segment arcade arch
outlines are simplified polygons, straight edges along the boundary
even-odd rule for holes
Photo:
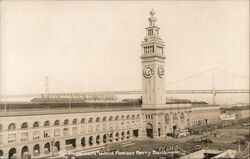
[[[153,138],[153,127],[151,123],[147,123],[146,126],[146,131],[147,137],[152,138]]]
[[[36,144],[33,148],[33,156],[39,156],[40,154],[40,148],[39,144]]]
[[[27,151],[28,153],[28,146],[24,146],[21,151],[21,155],[23,158],[23,156]]]
[[[60,151],[60,142],[58,141],[56,141],[54,145],[54,147],[58,150],[56,151]]]
[[[106,143],[107,139],[107,135],[105,133],[103,136],[103,143]]]
[[[165,122],[166,124],[170,124],[170,115],[167,113],[165,116]]]
[[[11,148],[8,153],[8,158],[10,159],[14,158],[15,155],[16,157],[16,148]]]
[[[100,143],[100,135],[97,135],[96,138],[96,144],[99,145]]]
[[[89,138],[89,146],[92,146],[93,144],[93,137],[91,135]]]
[[[178,123],[178,117],[177,113],[173,113],[173,123],[176,123],[174,124]]]
[[[0,149],[0,157],[4,156],[3,155],[3,150]]]
[[[84,136],[81,140],[81,143],[82,147],[85,147],[86,145],[85,141],[86,143],[85,138]]]
[[[45,154],[49,154],[50,152],[50,143],[49,142],[45,144],[44,147],[44,152]]]
[[[181,112],[180,115],[180,121],[183,122],[184,122],[185,118],[185,116],[183,112]]]

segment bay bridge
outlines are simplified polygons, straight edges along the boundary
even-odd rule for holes
[[[48,77],[45,77],[45,93],[27,94],[0,95],[1,100],[2,99],[11,98],[46,98],[53,99],[51,98],[62,99],[73,99],[94,100],[103,100],[101,101],[110,100],[116,100],[116,95],[141,95],[142,91],[138,90],[134,90],[112,91],[106,91],[84,92],[77,92],[55,93],[48,93],[49,88],[48,87]],[[228,72],[220,69],[214,68],[207,70],[184,78],[173,82],[167,83],[167,85],[170,85],[182,82],[196,77],[209,72],[212,72],[212,88],[210,89],[169,89],[165,91],[165,94],[176,94],[174,95],[181,94],[211,94],[212,96],[212,104],[216,104],[216,95],[221,94],[249,94],[250,90],[248,89],[216,89],[214,85],[214,71],[218,71],[236,77],[243,78],[249,80],[249,77],[240,75],[233,73]]]

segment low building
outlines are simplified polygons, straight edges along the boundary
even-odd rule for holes
[[[235,113],[221,113],[220,118],[221,121],[225,121],[234,120],[236,119],[236,117]]]
[[[231,114],[235,114],[235,118],[238,119],[246,119],[250,117],[250,106],[249,105],[245,106],[239,106],[225,107],[220,110],[224,113]]]
[[[20,111],[0,113],[0,154],[5,158],[10,158],[15,155],[17,158],[21,158],[25,152],[29,152],[33,156],[37,156],[41,157],[55,155],[60,151],[64,152],[69,151],[74,151],[103,146],[109,143],[113,143],[128,140],[139,136],[141,131],[142,121],[141,110],[138,108],[129,107],[125,108],[114,107],[110,108],[98,108],[86,107],[82,109],[76,109],[73,104],[71,109],[64,108],[57,109],[53,109],[53,107],[48,111],[45,106],[44,110],[38,109],[34,109],[35,106],[41,106],[38,104],[30,104],[30,106],[34,108],[32,110],[26,109],[29,104],[25,104],[26,108]]]

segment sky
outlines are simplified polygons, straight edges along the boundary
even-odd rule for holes
[[[166,79],[167,89],[211,89],[214,76],[214,86],[218,89],[240,89],[249,88],[249,1],[177,1],[89,1],[12,1],[2,0],[1,5],[1,23],[0,86],[1,94],[20,94],[43,93],[45,89],[44,77],[48,76],[49,92],[77,92],[117,90],[141,90],[141,43],[146,33],[144,28],[148,26],[149,11],[153,8],[156,13],[157,20],[156,25],[161,28],[160,35],[166,44],[165,50],[166,54]],[[235,100],[230,101],[248,101],[248,95],[235,95]]]

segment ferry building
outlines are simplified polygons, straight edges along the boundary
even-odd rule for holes
[[[70,108],[66,98],[60,98],[48,95],[43,98],[37,99],[33,99],[32,102],[24,104],[22,103],[8,104],[6,113],[6,105],[0,104],[0,156],[4,158],[20,158],[28,154],[35,158],[51,156],[72,151],[78,151],[96,149],[101,148],[113,143],[128,141],[138,138],[144,138],[150,140],[157,138],[165,138],[167,133],[173,133],[177,130],[184,129],[204,124],[209,124],[218,122],[220,113],[218,106],[204,105],[196,105],[191,102],[167,102],[165,94],[166,72],[165,65],[166,59],[165,44],[163,40],[160,36],[160,29],[156,24],[157,19],[153,10],[150,13],[149,24],[146,28],[146,34],[141,44],[141,52],[142,102],[131,102],[127,100],[117,102],[114,95],[89,93],[83,94],[81,98],[71,99]]]

